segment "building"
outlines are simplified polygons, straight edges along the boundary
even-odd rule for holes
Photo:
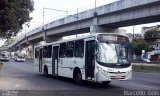
[[[154,55],[153,55],[152,59],[154,59],[154,61],[159,61],[160,59],[160,39],[155,40],[154,42],[150,42],[150,46],[154,49],[153,51]],[[145,32],[149,31],[150,30],[155,30],[159,31],[160,29],[160,25],[156,25],[158,26],[144,27],[143,26],[141,32],[143,39],[144,37]]]

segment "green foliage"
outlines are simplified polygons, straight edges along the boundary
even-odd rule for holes
[[[10,38],[5,41],[3,46],[1,47],[6,47],[11,44],[17,39],[15,38]]]
[[[159,28],[160,26],[155,26],[157,27],[153,27],[152,30],[147,30],[149,31],[145,32],[144,37],[146,41],[150,43],[154,42],[158,39],[160,39],[160,32]]]
[[[14,36],[22,29],[22,25],[26,22],[30,21],[31,20],[31,16],[30,18],[29,13],[33,11],[34,8],[33,7],[34,4],[32,0],[8,0],[6,7],[0,9],[0,15],[1,13],[0,18],[0,38],[8,38],[12,36]]]
[[[8,3],[8,0],[0,0],[0,10],[4,9]]]
[[[141,39],[134,39],[131,44],[131,46],[133,49],[136,55],[141,55],[142,51],[143,50],[147,51],[151,51],[151,47],[150,49],[149,45],[145,40]]]
[[[133,71],[138,72],[142,72],[155,73],[160,73],[160,67],[156,66],[152,66],[138,65],[134,65],[132,66],[133,70]],[[152,65],[156,65],[158,64],[154,64]]]

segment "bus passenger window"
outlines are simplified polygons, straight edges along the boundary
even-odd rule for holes
[[[43,58],[47,58],[47,47],[49,46],[44,46],[43,49]]]
[[[38,58],[39,56],[39,48],[35,48],[35,58]]]
[[[68,42],[66,46],[66,57],[73,57],[74,47],[74,41],[70,42]]]
[[[66,53],[66,43],[62,43],[61,45],[60,43],[60,47],[59,56],[60,58],[64,58]]]
[[[77,40],[79,41],[75,41],[75,49],[74,56],[77,57],[83,57],[84,55],[84,40]]]
[[[48,47],[47,54],[47,58],[51,58],[52,50],[52,45],[49,45]]]

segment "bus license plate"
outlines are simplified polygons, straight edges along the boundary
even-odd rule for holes
[[[116,79],[120,79],[121,78],[121,74],[117,74],[116,77]]]

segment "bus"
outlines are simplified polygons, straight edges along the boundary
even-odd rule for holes
[[[1,51],[0,54],[0,60],[3,61],[9,61],[10,57],[10,55],[8,51]]]
[[[14,55],[14,61],[20,61],[24,62],[25,60],[25,53],[21,52],[15,52]]]
[[[63,77],[72,78],[74,79],[76,83],[80,83],[83,81],[90,81],[100,83],[108,84],[113,80],[130,80],[132,77],[132,69],[131,62],[130,57],[131,59],[131,55],[129,44],[129,37],[118,34],[112,33],[94,33],[96,34],[91,34],[87,36],[72,38],[74,39],[64,40],[58,41],[50,43],[47,43],[43,45],[37,46],[34,47],[34,69],[39,72],[47,76],[48,75],[59,76]]]

